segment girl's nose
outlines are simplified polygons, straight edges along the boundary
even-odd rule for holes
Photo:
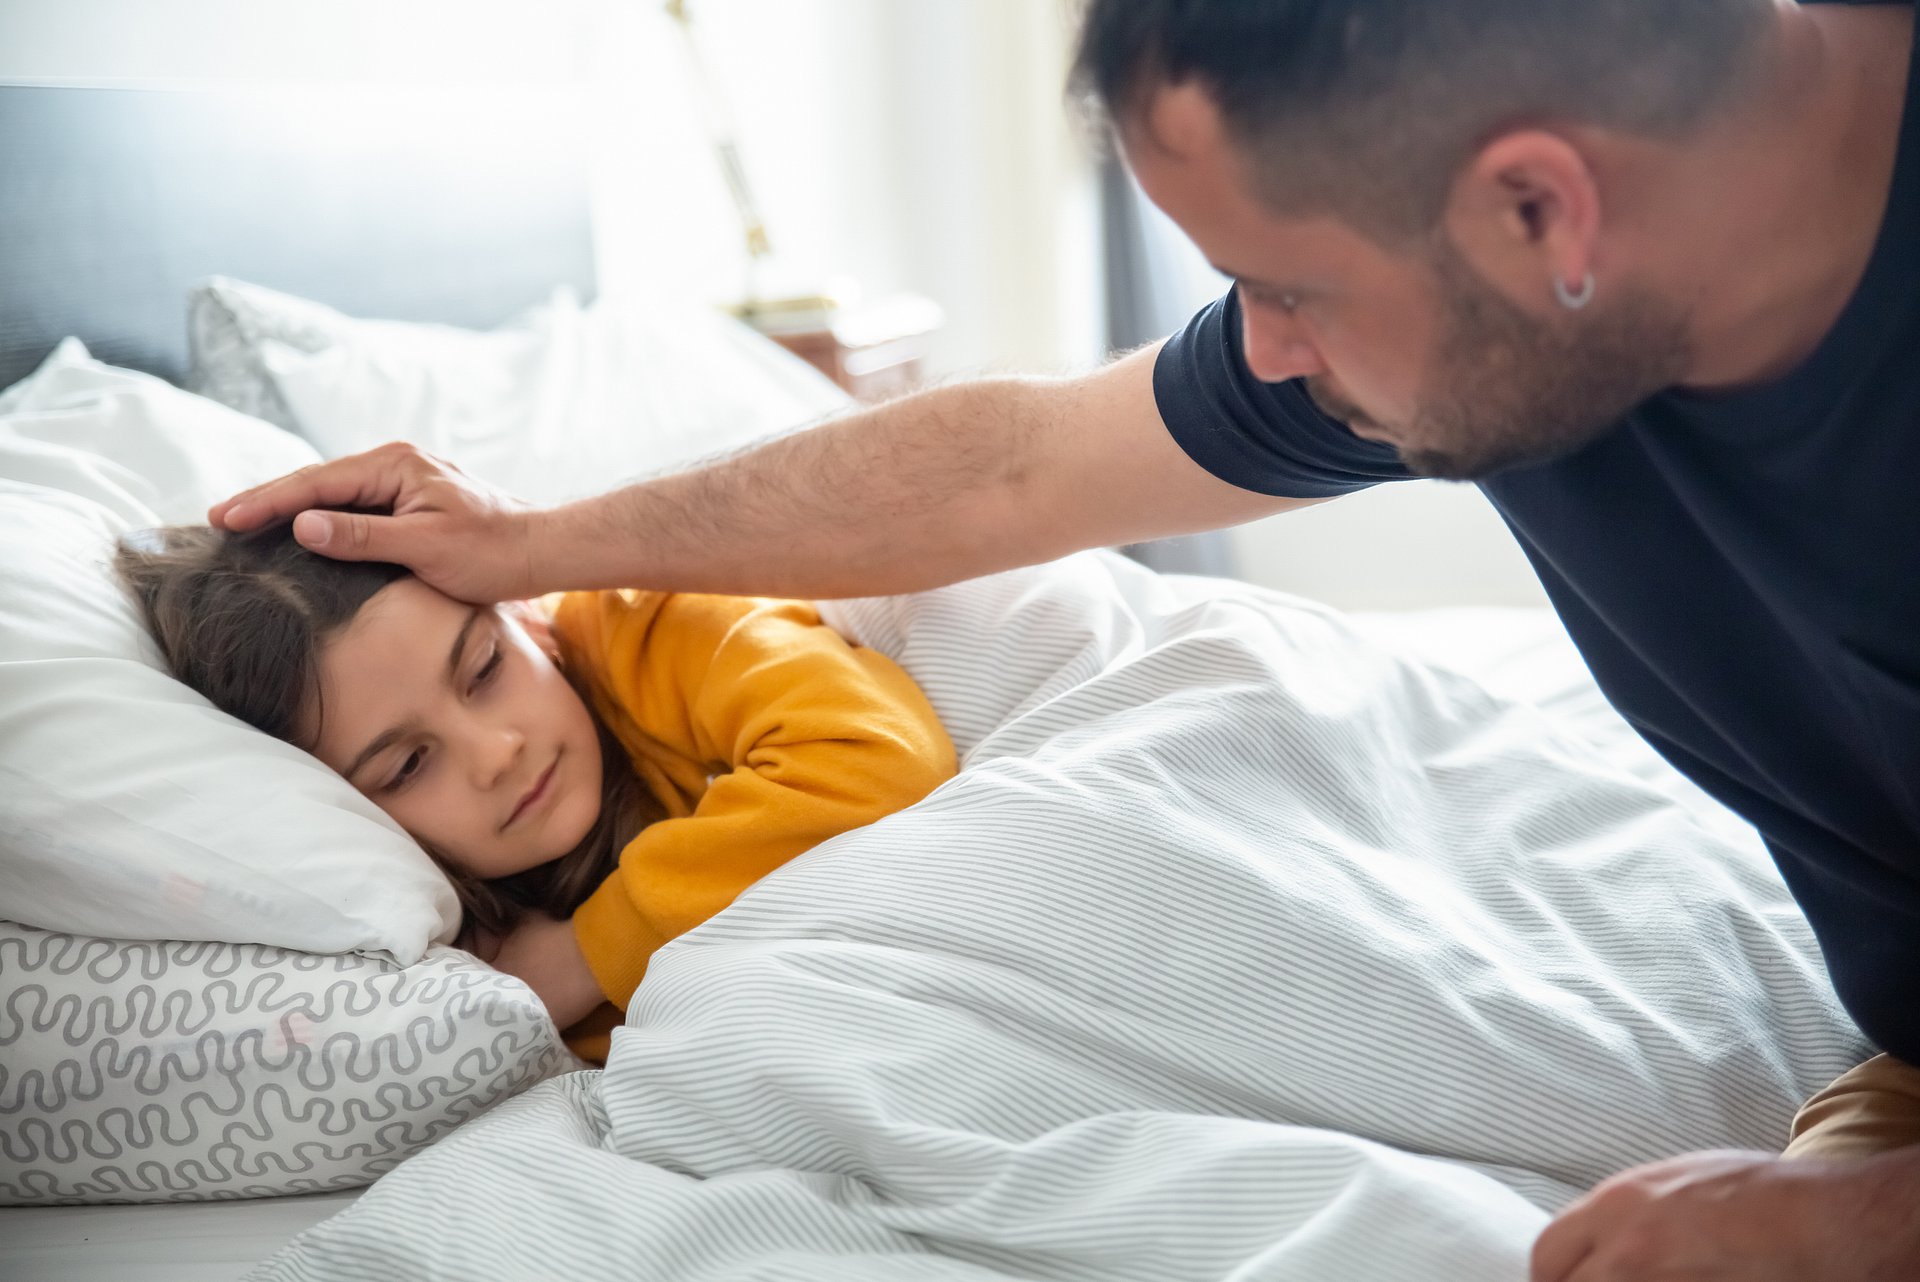
[[[475,786],[487,791],[505,782],[512,782],[517,764],[523,755],[526,743],[525,736],[514,726],[494,726],[481,731],[474,756]]]

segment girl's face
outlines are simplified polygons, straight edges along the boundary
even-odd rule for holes
[[[320,651],[322,717],[314,752],[422,843],[433,847],[459,869],[482,879],[500,878],[554,860],[572,850],[592,828],[602,805],[602,763],[598,735],[590,712],[555,664],[548,627],[527,609],[467,606],[412,578],[402,578],[381,589]]]

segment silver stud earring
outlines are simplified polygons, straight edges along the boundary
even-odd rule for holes
[[[1553,282],[1553,288],[1556,299],[1566,310],[1577,311],[1583,309],[1592,301],[1596,288],[1595,276],[1589,271],[1584,278],[1577,290],[1570,290],[1563,281],[1557,278]]]

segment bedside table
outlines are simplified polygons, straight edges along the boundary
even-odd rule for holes
[[[785,308],[775,305],[735,311],[740,319],[809,363],[862,403],[879,401],[913,390],[923,378],[923,365],[932,337],[944,323],[944,313],[934,301],[917,295],[903,294],[846,307]]]

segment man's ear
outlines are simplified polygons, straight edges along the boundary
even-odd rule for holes
[[[549,617],[533,603],[528,601],[513,601],[500,604],[501,611],[520,625],[534,643],[556,663],[560,663],[560,647]]]
[[[1477,272],[1522,306],[1537,312],[1555,308],[1555,284],[1575,293],[1595,271],[1602,212],[1597,178],[1585,154],[1564,136],[1544,129],[1526,129],[1499,135],[1480,149],[1456,175],[1441,221],[1446,235]]]

